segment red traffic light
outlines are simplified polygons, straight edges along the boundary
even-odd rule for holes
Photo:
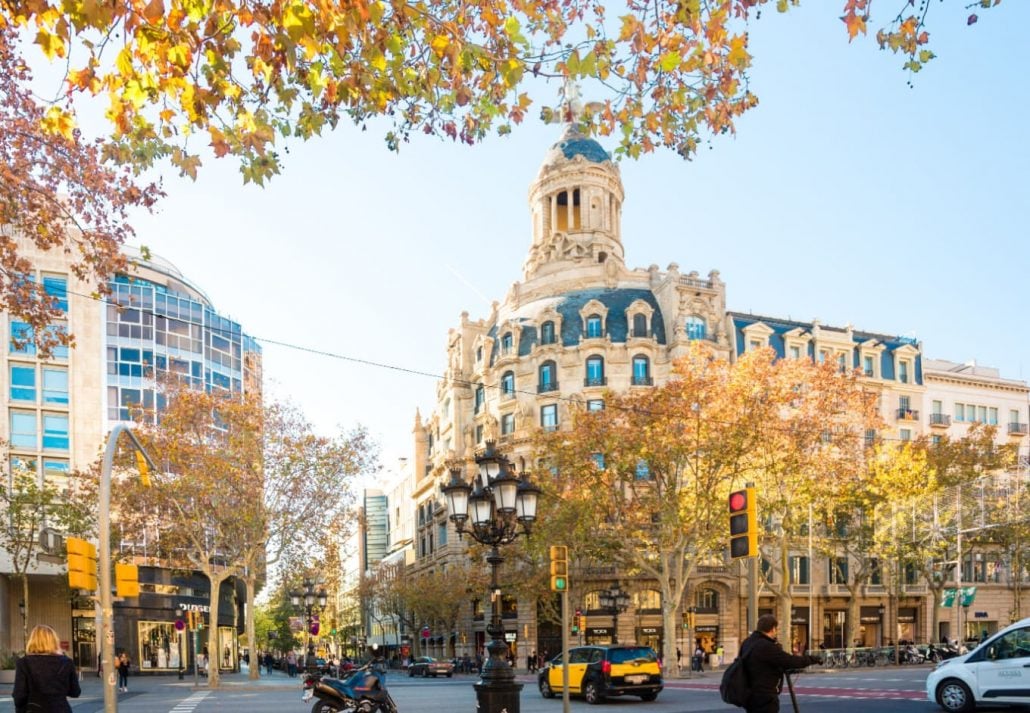
[[[729,509],[730,513],[736,513],[745,510],[747,506],[747,494],[746,490],[732,492],[729,497]]]

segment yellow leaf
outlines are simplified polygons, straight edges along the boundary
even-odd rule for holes
[[[436,35],[430,44],[437,56],[442,58],[450,45],[450,38],[446,35]]]
[[[129,48],[125,46],[119,53],[116,59],[116,67],[123,76],[132,76],[135,72],[132,61],[132,55]]]
[[[745,49],[746,45],[746,37],[743,35],[735,35],[730,42],[730,51],[727,58],[730,64],[740,69],[746,69],[750,60],[750,56]]]
[[[42,127],[44,131],[50,134],[63,136],[66,140],[72,140],[75,124],[73,116],[66,112],[62,108],[55,106],[50,106],[41,122]]]
[[[55,56],[60,57],[65,57],[65,44],[63,39],[59,36],[44,29],[40,29],[35,39],[35,43],[40,46],[48,59],[53,59]]]

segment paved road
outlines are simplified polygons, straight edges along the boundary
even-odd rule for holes
[[[300,681],[277,672],[270,676],[263,676],[255,685],[242,674],[223,677],[223,687],[217,690],[194,689],[190,681],[180,682],[174,677],[141,676],[130,678],[129,693],[119,694],[119,711],[127,713],[308,713],[311,707],[300,702]],[[940,709],[926,700],[923,685],[927,667],[901,667],[801,674],[795,684],[800,710],[806,713],[867,713],[875,708],[876,713],[929,713]],[[722,713],[741,710],[721,703],[718,696],[718,674],[706,673],[695,678],[670,680],[657,701],[646,704],[635,698],[614,699],[600,709],[573,698],[572,708],[575,713],[606,711],[622,713]],[[405,676],[390,676],[389,686],[401,713],[475,713],[474,676],[456,676],[452,679],[411,679]],[[525,684],[521,700],[521,713],[561,713],[561,699],[544,700],[536,690],[534,678],[524,675],[519,677]],[[74,713],[97,713],[104,708],[98,681],[94,677],[83,681],[84,696],[73,703]],[[10,687],[0,689],[0,713],[11,711]],[[784,713],[791,711],[789,697],[784,695],[780,702]]]

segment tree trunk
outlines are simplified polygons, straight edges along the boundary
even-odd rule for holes
[[[259,653],[256,644],[256,627],[254,605],[256,583],[253,575],[244,579],[247,601],[245,621],[245,626],[251,661],[248,668],[248,680],[258,680],[260,673],[260,663],[257,659]]]
[[[676,623],[676,613],[679,608],[676,598],[672,597],[671,592],[669,597],[662,596],[662,619],[664,632],[662,652],[663,668],[670,669],[670,662],[675,662],[672,675],[678,675],[678,663],[676,655],[677,646],[675,633],[677,632]],[[687,642],[689,651],[688,655],[693,655],[693,642]]]
[[[221,584],[229,578],[230,574],[223,574],[216,576],[212,571],[204,571],[210,582],[209,614],[208,655],[207,659],[208,671],[208,685],[211,690],[219,687],[220,677],[219,665],[220,661],[219,634],[218,630],[219,596]]]
[[[844,643],[844,648],[852,646],[857,639],[860,621],[860,607],[859,594],[861,589],[858,585],[853,587],[848,587],[849,595],[849,599],[847,609],[847,615],[846,640]]]
[[[22,598],[24,605],[24,612],[22,616],[23,642],[22,650],[25,651],[27,649],[28,629],[28,620],[30,611],[29,602],[29,581],[26,573],[21,574],[22,584]]]
[[[779,639],[784,651],[792,652],[792,609],[793,599],[790,590],[789,549],[786,536],[781,536],[779,543],[780,566],[783,581],[781,586],[779,626]],[[812,563],[809,563],[809,581],[813,580],[811,574]],[[813,585],[810,584],[810,596]],[[755,626],[758,622],[753,622],[751,626]]]

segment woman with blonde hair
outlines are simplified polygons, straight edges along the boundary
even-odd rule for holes
[[[26,649],[26,655],[17,661],[13,696],[16,713],[72,713],[67,697],[77,698],[81,693],[77,672],[71,660],[61,652],[57,634],[50,626],[38,625],[31,630]]]

